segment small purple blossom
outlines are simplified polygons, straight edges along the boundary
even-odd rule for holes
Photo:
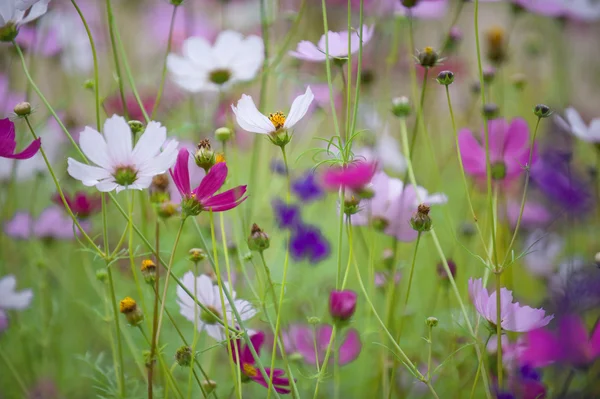
[[[292,257],[297,261],[299,261],[306,258],[312,264],[318,263],[328,257],[330,252],[330,247],[329,243],[316,226],[308,225],[298,225],[292,233],[289,244]]]
[[[289,229],[294,228],[298,225],[302,223],[301,220],[300,210],[298,206],[291,204],[287,204],[283,201],[279,199],[275,199],[272,203],[276,221],[280,229]]]
[[[308,171],[301,177],[292,182],[291,188],[293,193],[301,200],[307,202],[313,201],[322,198],[324,194],[322,188],[318,183],[314,173],[312,171]]]

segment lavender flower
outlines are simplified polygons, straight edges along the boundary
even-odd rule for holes
[[[316,226],[308,225],[299,225],[292,233],[289,244],[290,248],[290,252],[293,258],[298,261],[306,258],[312,264],[318,263],[328,257],[330,252],[330,246],[327,240]]]
[[[314,173],[312,171],[308,171],[301,177],[295,180],[292,184],[291,188],[294,194],[301,200],[307,202],[313,201],[322,198],[324,194],[322,189],[318,183]]]
[[[302,223],[301,220],[300,210],[298,206],[291,204],[287,204],[283,201],[279,199],[275,199],[272,203],[273,208],[275,216],[278,226],[282,229],[290,229]]]

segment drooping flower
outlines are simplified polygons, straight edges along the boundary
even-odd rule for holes
[[[509,123],[503,119],[496,119],[488,121],[489,147],[492,179],[496,181],[511,181],[520,176],[529,161],[530,152],[529,131],[527,123],[522,118],[515,118]],[[481,180],[486,179],[486,153],[484,131],[481,142],[477,141],[470,130],[462,129],[459,133],[459,145],[465,171],[469,174]],[[537,161],[536,151],[534,146],[532,158],[532,166]]]
[[[39,138],[35,140],[26,148],[19,153],[15,153],[16,146],[15,135],[15,128],[14,123],[7,118],[0,120],[0,157],[14,159],[19,159],[19,160],[31,158],[37,153],[41,145],[41,139]]]
[[[194,216],[205,210],[210,210],[214,212],[222,212],[236,207],[248,197],[244,197],[246,190],[246,186],[239,186],[216,195],[215,194],[223,185],[228,173],[228,169],[226,163],[218,163],[211,167],[209,171],[196,188],[192,189],[190,185],[189,160],[191,155],[186,148],[181,148],[179,151],[176,164],[171,173],[173,180],[181,195],[181,205],[184,215]]]
[[[141,190],[149,187],[153,176],[164,172],[172,166],[177,156],[177,141],[171,140],[161,153],[160,150],[166,140],[167,130],[160,123],[152,121],[147,126],[134,148],[132,148],[132,135],[131,128],[123,117],[114,115],[104,123],[104,136],[88,126],[80,135],[80,143],[81,149],[86,156],[98,166],[87,165],[68,157],[68,173],[73,177],[87,186],[95,186],[99,191],[106,192],[114,190],[135,189]]]
[[[101,197],[97,194],[91,194],[81,191],[77,191],[72,196],[67,193],[63,193],[68,206],[77,217],[83,219],[87,218],[101,209]],[[60,206],[64,206],[63,201],[58,193],[51,197],[54,203]]]
[[[0,279],[0,310],[23,310],[30,306],[33,297],[33,293],[31,289],[27,289],[20,291],[16,291],[16,279],[14,275],[6,275]]]
[[[231,340],[231,348],[233,355],[234,362],[239,366],[242,373],[242,381],[246,382],[251,380],[267,388],[269,387],[269,382],[264,378],[257,365],[250,349],[247,345],[242,346],[242,339]],[[284,377],[285,371],[280,369],[275,369],[265,368],[264,371],[267,376],[273,375],[272,385],[277,393],[286,394],[292,392],[288,388],[290,384],[289,379]],[[262,331],[250,336],[250,340],[258,356],[266,335]]]
[[[318,263],[328,257],[330,253],[330,246],[328,241],[322,234],[318,227],[312,225],[300,224],[295,226],[292,232],[289,243],[290,253],[293,259],[299,261],[306,258],[312,264]]]
[[[355,191],[359,191],[369,184],[377,170],[377,165],[378,164],[360,161],[356,161],[344,166],[333,166],[325,170],[322,177],[323,186],[330,190],[337,190],[342,187]]]
[[[346,321],[350,319],[355,313],[357,301],[357,295],[354,291],[348,290],[339,291],[335,290],[330,292],[329,301],[329,313],[335,320]]]
[[[318,357],[319,364],[323,363],[331,337],[333,327],[328,324],[319,326],[316,330],[316,336],[312,327],[308,326],[297,326],[289,330],[287,335],[286,350],[289,353],[299,353],[306,363],[315,365]],[[352,328],[347,330],[343,338],[338,335],[337,341],[332,347],[330,358],[332,362],[335,357],[333,352],[337,350],[337,359],[340,366],[348,364],[357,359],[360,354],[362,347],[359,333],[356,329]]]
[[[230,303],[226,301],[224,311],[220,298],[221,293],[219,287],[213,283],[210,277],[204,274],[197,277],[191,272],[187,272],[182,279],[183,284],[211,313],[203,310],[185,291],[182,287],[178,286],[177,290],[178,300],[180,307],[180,313],[188,320],[194,322],[199,332],[206,330],[207,334],[216,340],[221,341],[226,339],[224,326],[217,321],[220,320],[224,323],[224,313],[230,326],[235,327],[235,317]],[[230,294],[234,301],[234,305],[240,315],[242,322],[248,320],[255,316],[257,312],[249,302],[241,299],[236,299],[236,293],[228,282],[224,281],[223,285]]]
[[[46,13],[50,0],[30,0],[26,1],[22,0],[3,0],[0,6],[0,41],[10,42],[17,36],[19,27],[38,18]]]
[[[322,62],[326,60],[328,54],[330,58],[345,58],[349,56],[348,35],[348,31],[334,32],[329,31],[326,36],[322,35],[317,45],[309,41],[300,41],[295,51],[290,51],[289,54],[293,57],[307,61],[318,62]],[[352,32],[350,42],[350,54],[355,54],[359,49],[362,35],[363,47],[371,39],[374,30],[374,26],[363,25],[361,29],[361,35],[357,32]]]
[[[172,53],[167,57],[167,67],[174,82],[183,89],[190,92],[221,91],[238,82],[253,80],[262,65],[264,57],[263,40],[256,36],[249,36],[245,38],[238,32],[228,30],[220,33],[212,47],[206,39],[199,37],[191,37],[184,41],[182,47],[183,57]]]
[[[352,224],[366,226],[372,224],[378,229],[400,241],[409,242],[415,240],[418,234],[411,226],[410,220],[420,203],[429,205],[444,204],[448,201],[446,195],[437,193],[431,195],[422,187],[415,188],[411,185],[405,186],[401,180],[390,177],[383,172],[377,172],[371,181],[374,194],[372,199],[364,201],[359,212],[351,216]]]
[[[500,320],[502,329],[507,331],[522,332],[530,331],[547,325],[554,317],[553,315],[546,316],[543,308],[535,309],[528,306],[521,306],[518,302],[512,303],[513,299],[512,292],[505,288],[501,288],[501,307]],[[475,280],[471,278],[468,283],[470,297],[478,313],[487,320],[494,325],[497,323],[496,292],[488,293],[487,289],[483,287],[483,280],[479,279]]]
[[[308,202],[316,200],[322,198],[324,194],[322,188],[318,183],[315,174],[311,171],[307,171],[304,175],[298,178],[293,181],[291,187],[292,191],[297,197],[303,201]]]
[[[303,118],[314,98],[314,95],[308,85],[304,94],[295,98],[287,116],[280,111],[271,114],[267,117],[258,110],[251,96],[243,94],[236,106],[232,105],[231,107],[236,117],[236,121],[241,128],[249,132],[263,134],[267,134],[273,136],[281,132],[287,131],[293,127]]]
[[[48,240],[56,239],[61,240],[74,239],[74,234],[78,235],[82,234],[72,221],[70,217],[65,214],[59,206],[52,206],[45,209],[37,218],[33,218],[29,213],[23,212],[17,212],[12,219],[5,224],[4,229],[6,234],[16,239],[29,239],[33,237]],[[81,221],[80,226],[87,231],[91,228],[89,222]]]
[[[533,274],[538,276],[549,277],[553,275],[556,268],[558,255],[563,251],[564,241],[560,236],[554,233],[547,233],[540,229],[538,229],[528,235],[523,246],[527,253],[524,257],[524,263],[528,270]]]
[[[594,362],[600,355],[600,327],[596,326],[595,330],[589,335],[585,323],[578,315],[573,314],[569,314],[561,317],[558,321],[558,330],[554,332],[547,329],[539,329],[528,332],[526,340],[527,344],[526,348],[521,356],[521,363],[536,367],[542,367],[555,362],[562,362],[577,367],[584,367]]]

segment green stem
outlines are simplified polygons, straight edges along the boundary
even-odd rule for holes
[[[324,30],[325,40],[325,50],[326,60],[325,60],[327,80],[329,90],[330,104],[331,108],[335,132],[337,136],[341,139],[341,134],[337,117],[336,109],[334,100],[333,89],[332,77],[331,70],[331,60],[329,54],[329,42],[327,13],[326,0],[321,0],[322,9]],[[339,148],[343,147],[341,144]]]
[[[502,346],[501,339],[502,329],[501,325],[502,317],[501,311],[502,313],[501,286],[501,277],[502,269],[495,271],[496,291],[496,324],[497,346],[497,364],[498,386],[501,391],[503,388],[503,379]]]
[[[21,390],[22,390],[24,397],[29,397],[29,392],[19,373],[14,366],[10,360],[10,357],[5,354],[0,346],[0,358],[5,362],[8,369],[12,374],[14,379]]]
[[[313,396],[313,399],[317,399],[319,390],[320,382],[327,368],[327,367],[331,353],[331,349],[335,341],[337,330],[337,324],[334,324],[332,330],[330,338],[325,356],[317,378],[315,389]]]
[[[117,350],[119,362],[118,366],[119,384],[121,398],[126,398],[126,391],[124,371],[124,362],[122,346],[122,340],[120,326],[119,314],[114,286],[114,281],[112,273],[112,268],[107,264],[107,268],[109,287],[110,291],[111,303],[115,325],[115,330],[117,338]]]
[[[153,119],[158,109],[162,96],[164,88],[166,78],[167,66],[167,62],[168,56],[171,50],[172,44],[172,37],[175,23],[176,13],[178,8],[178,4],[173,4],[173,11],[171,17],[168,37],[167,48],[165,54],[158,91],[155,99],[153,108],[151,114],[150,119]]]
[[[404,303],[405,311],[407,306],[411,290],[413,278],[414,271],[416,262],[417,254],[421,237],[422,233],[423,232],[419,231],[417,237],[414,250],[409,277],[408,285],[405,299]]]
[[[160,277],[160,267],[156,267],[156,272],[154,284],[154,297],[153,308],[152,331],[150,358],[150,364],[148,368],[148,399],[153,399],[153,381],[154,359],[156,355],[158,322],[158,309],[159,297],[158,297]],[[160,224],[157,219],[155,222],[155,244],[156,252],[159,253],[160,235]],[[156,258],[154,263],[159,264],[159,260]]]
[[[106,0],[106,4],[108,24],[110,38],[112,51],[115,64],[115,71],[117,75],[120,96],[122,104],[125,117],[129,120],[129,114],[127,106],[123,82],[119,60],[118,51],[116,43],[115,36],[114,17],[112,9],[111,0]]]
[[[338,230],[338,244],[337,263],[336,286],[337,290],[341,281],[342,267],[342,255],[343,239],[343,235],[345,208],[345,187],[342,187],[340,191],[339,197],[340,207],[339,213],[340,213],[339,219]]]

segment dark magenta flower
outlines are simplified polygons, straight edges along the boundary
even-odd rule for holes
[[[248,346],[242,347],[241,340],[238,339],[231,342],[233,357],[234,355],[234,362],[239,366],[242,373],[242,381],[246,382],[251,380],[256,382],[263,386],[268,388],[269,384],[262,375],[255,363],[254,358]],[[273,386],[277,393],[286,394],[291,392],[288,388],[290,383],[288,378],[283,377],[286,371],[279,369],[273,369]],[[257,354],[260,355],[260,350],[265,338],[264,332],[258,332],[249,338]],[[265,368],[265,372],[269,377],[271,374],[271,368]]]
[[[197,215],[204,210],[210,210],[214,212],[222,212],[236,207],[244,201],[248,196],[244,197],[246,190],[246,186],[238,186],[219,194],[214,195],[223,185],[228,173],[228,169],[225,163],[218,163],[213,166],[202,180],[198,187],[192,190],[190,183],[188,159],[191,155],[187,149],[181,148],[179,151],[176,163],[174,167],[170,172],[174,182],[182,197],[181,204],[183,215],[193,216]]]
[[[299,261],[305,258],[311,263],[318,263],[327,257],[330,252],[330,247],[328,242],[317,227],[310,225],[298,225],[292,232],[289,245],[290,247],[290,253],[295,260]]]
[[[97,212],[101,209],[101,197],[97,194],[89,194],[82,191],[78,191],[71,196],[67,193],[64,194],[67,204],[73,213],[80,218],[84,219]],[[60,206],[64,206],[63,201],[58,193],[51,198],[53,202]]]
[[[308,202],[313,201],[319,199],[323,197],[323,191],[316,179],[315,175],[312,171],[308,171],[301,177],[295,180],[292,184],[291,188],[293,192],[300,200]]]
[[[375,163],[357,161],[344,166],[334,166],[327,169],[322,176],[322,181],[326,189],[335,190],[343,187],[357,191],[359,191],[370,183],[377,169],[377,164]]]
[[[329,311],[331,316],[336,320],[345,321],[350,319],[353,315],[355,313],[357,301],[357,294],[353,291],[349,290],[337,291],[335,290],[330,293],[329,302]]]
[[[0,120],[0,157],[23,160],[21,159],[27,159],[33,157],[38,151],[41,145],[41,139],[39,138],[33,141],[29,146],[19,153],[15,153],[16,146],[15,135],[15,130],[14,123],[7,118]]]
[[[279,199],[275,199],[272,203],[276,221],[279,227],[283,229],[289,229],[294,228],[298,225],[302,223],[301,218],[299,206],[291,204],[287,204],[283,201]]]

